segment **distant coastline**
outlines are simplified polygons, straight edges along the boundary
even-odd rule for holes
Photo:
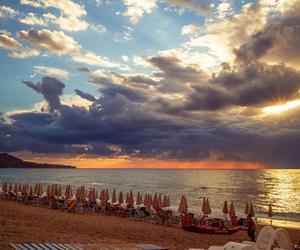
[[[34,162],[24,161],[21,159],[7,153],[0,153],[0,169],[5,168],[9,168],[28,169],[44,169],[42,168],[49,169],[76,169],[76,167],[74,166],[63,165],[57,164],[38,163]]]

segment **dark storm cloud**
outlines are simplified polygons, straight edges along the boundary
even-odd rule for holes
[[[82,98],[88,100],[92,102],[95,102],[97,100],[93,95],[89,94],[77,89],[73,90],[75,91],[77,95],[78,95]]]
[[[189,84],[194,83],[205,82],[208,76],[205,72],[195,65],[182,65],[182,63],[177,57],[173,56],[162,56],[158,56],[152,57],[148,59],[149,63],[150,63],[154,66],[160,70],[160,72],[155,72],[153,76],[161,78],[159,83],[158,90],[162,92],[181,92],[189,90]]]
[[[105,95],[110,97],[114,97],[117,95],[122,95],[126,96],[129,100],[136,102],[144,102],[148,99],[147,98],[146,92],[142,91],[141,89],[130,86],[132,82],[132,77],[135,81],[143,79],[143,83],[144,83],[148,80],[149,81],[150,80],[146,78],[142,78],[139,76],[131,77],[127,78],[114,72],[111,73],[107,75],[92,75],[92,79],[89,80],[89,82],[99,85],[100,85],[99,92]]]
[[[271,104],[275,101],[287,101],[299,96],[300,80],[300,72],[284,65],[269,65],[257,62],[230,69],[227,67],[217,74],[213,74],[212,78],[204,84],[192,84],[192,91],[185,100],[180,103],[167,101],[160,99],[158,101],[162,111],[171,112],[180,112],[190,110],[196,111],[207,110],[216,110],[236,106],[240,106],[247,107]]]
[[[291,63],[299,63],[300,49],[299,45],[300,35],[300,14],[294,11],[291,16],[287,16],[283,15],[279,17],[275,18],[269,20],[267,24],[263,29],[252,35],[250,41],[242,45],[237,49],[234,50],[235,55],[238,62],[247,63],[257,60],[261,58],[266,57],[266,59],[275,60],[280,62]],[[296,4],[300,5],[299,3],[294,3]]]
[[[51,77],[43,77],[42,79],[42,83],[38,82],[39,83],[35,84],[30,81],[23,81],[24,84],[33,89],[38,93],[41,93],[44,97],[48,103],[50,111],[52,111],[56,109],[59,109],[61,105],[59,96],[62,95],[65,86],[62,82],[55,78]]]

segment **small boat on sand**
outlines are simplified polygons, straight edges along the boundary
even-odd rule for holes
[[[190,216],[192,215],[186,215],[181,217],[181,224],[183,229],[189,231],[206,234],[233,234],[239,231],[240,230],[240,226],[228,225],[224,225],[226,224],[224,220],[223,219],[215,218],[206,218],[205,220],[195,221],[194,222],[193,217]]]

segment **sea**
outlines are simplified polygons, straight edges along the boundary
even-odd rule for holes
[[[277,170],[273,169],[253,170],[203,170],[151,169],[86,169],[0,169],[0,185],[5,182],[14,183],[26,183],[30,184],[41,183],[46,188],[48,184],[56,183],[64,186],[70,183],[75,188],[80,185],[84,185],[88,188],[96,188],[96,190],[108,189],[111,193],[114,188],[118,191],[126,192],[132,190],[135,194],[139,191],[143,194],[147,193],[154,194],[155,192],[169,195],[172,208],[176,211],[182,195],[186,195],[188,202],[189,210],[197,214],[201,212],[202,201],[204,197],[209,198],[209,202],[214,216],[222,216],[222,209],[224,200],[228,200],[228,204],[233,201],[237,215],[243,216],[246,202],[250,202],[254,204],[255,210],[255,216],[259,218],[267,218],[269,204],[272,204],[273,212],[273,219],[281,221],[289,221],[298,223],[300,226],[300,170],[289,170],[285,169]]]

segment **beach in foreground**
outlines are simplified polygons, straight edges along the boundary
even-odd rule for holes
[[[140,221],[112,216],[102,215],[97,213],[73,214],[25,204],[4,200],[0,200],[0,249],[9,249],[8,243],[47,242],[73,243],[98,245],[105,244],[117,244],[150,243],[166,247],[170,249],[185,249],[195,247],[207,249],[210,245],[221,245],[229,241],[237,241],[248,240],[246,232],[242,231],[232,235],[207,235],[194,233],[185,231],[179,228],[173,227],[156,225]],[[300,230],[292,229],[286,229],[295,244],[300,238]],[[257,235],[261,227],[262,226],[258,226]]]

